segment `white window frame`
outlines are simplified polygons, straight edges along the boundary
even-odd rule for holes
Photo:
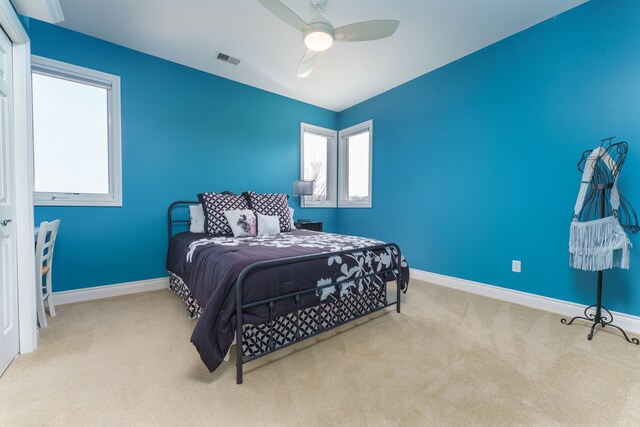
[[[300,176],[304,179],[304,136],[305,132],[317,134],[327,138],[328,142],[327,157],[327,197],[325,201],[307,200],[307,197],[301,197],[301,207],[324,208],[337,208],[337,202],[336,180],[337,176],[337,132],[334,130],[313,125],[301,122],[300,129]]]
[[[364,122],[339,131],[338,134],[339,156],[339,171],[338,180],[339,184],[338,191],[338,208],[372,208],[372,195],[373,191],[372,182],[373,154],[373,120],[369,120]],[[348,164],[348,138],[352,136],[363,132],[369,130],[369,198],[354,201],[348,199],[348,179],[349,175]]]
[[[33,197],[35,205],[44,206],[122,206],[122,169],[121,146],[121,115],[120,92],[120,77],[118,76],[62,62],[38,56],[33,54],[31,58],[32,72],[107,89],[108,93],[109,153],[109,194],[69,193],[38,192],[34,190]]]

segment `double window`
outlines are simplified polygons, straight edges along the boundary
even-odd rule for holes
[[[301,178],[314,181],[314,194],[303,198],[303,207],[336,207],[337,196],[336,187],[337,155],[337,131],[301,123]]]
[[[34,165],[34,204],[39,205],[122,206],[121,177],[120,106],[120,77],[40,57],[32,56],[33,117],[34,145],[33,149]]]
[[[359,207],[370,208],[372,204],[371,190],[372,186],[372,120],[365,122],[340,131],[338,135],[339,145],[339,190],[338,207]]]
[[[337,132],[333,130],[301,123],[301,176],[305,179],[311,179],[315,181],[314,192],[313,196],[306,196],[303,201],[303,207],[339,207],[370,208],[372,204],[372,146],[373,124],[371,120]]]

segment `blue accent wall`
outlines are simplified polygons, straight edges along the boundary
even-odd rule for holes
[[[600,138],[616,136],[629,142],[630,150],[620,183],[621,191],[640,209],[640,10],[634,0],[594,0],[337,114],[32,19],[28,21],[33,53],[122,76],[123,208],[75,207],[36,207],[36,221],[62,219],[54,271],[54,287],[56,291],[154,278],[164,276],[166,206],[175,199],[192,199],[197,192],[213,190],[291,192],[291,183],[299,174],[299,122],[339,129],[370,119],[374,120],[373,209],[313,209],[307,216],[324,221],[325,229],[398,242],[414,268],[585,304],[594,303],[596,275],[568,268],[568,230],[580,179],[576,164],[583,150],[597,145]],[[631,271],[605,271],[604,302],[611,309],[640,316],[640,239],[631,237],[637,248],[632,251]],[[522,274],[511,273],[511,259],[522,259]]]
[[[123,207],[35,207],[36,222],[58,218],[62,220],[56,248],[53,283],[55,291],[59,291],[161,277],[167,275],[164,266],[167,244],[166,227],[166,209],[173,200],[194,199],[198,192],[229,190],[239,192],[251,189],[260,192],[283,192],[291,195],[293,180],[300,176],[299,126],[301,121],[337,129],[337,113],[218,77],[52,25],[31,19],[29,29],[34,54],[118,75],[121,79],[123,185]],[[313,217],[324,221],[327,230],[336,229],[336,210],[314,209]],[[298,206],[298,199],[291,198],[291,205]]]
[[[640,8],[635,0],[593,0],[581,6],[355,106],[339,114],[340,129],[370,119],[374,119],[373,178],[373,209],[340,209],[338,230],[398,242],[414,268],[589,305],[595,302],[596,274],[575,271],[568,267],[569,226],[581,176],[575,167],[583,150],[597,146],[601,138],[612,136],[629,141],[630,151],[620,178],[621,192],[640,210]],[[612,309],[640,316],[640,239],[634,236],[630,271],[608,271],[604,273],[604,304]],[[511,259],[522,260],[522,273],[511,273]]]

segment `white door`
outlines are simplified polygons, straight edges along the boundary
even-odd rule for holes
[[[11,126],[12,120],[12,44],[4,32],[0,28],[0,376],[19,352],[19,345],[17,283],[15,205],[13,194],[14,188],[12,165],[13,149]]]

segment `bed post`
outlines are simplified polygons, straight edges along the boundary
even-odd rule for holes
[[[242,326],[243,319],[242,300],[242,285],[243,275],[241,275],[236,284],[236,371],[236,380],[237,384],[243,384],[243,359]]]
[[[397,286],[397,297],[396,312],[399,313],[401,312],[401,273],[398,273]]]
[[[402,279],[402,257],[401,252],[399,246],[395,245],[397,252],[397,277],[396,281],[397,287],[397,293],[396,312],[399,313],[401,312],[401,301]]]

